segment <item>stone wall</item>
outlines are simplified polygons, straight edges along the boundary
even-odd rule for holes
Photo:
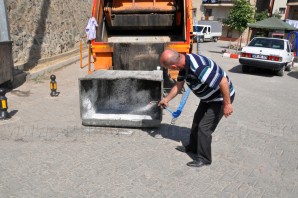
[[[91,13],[93,0],[11,0],[7,0],[7,6],[10,29],[11,39],[13,42],[13,56],[14,64],[17,65],[24,64],[26,69],[29,69],[35,66],[39,60],[67,52],[77,48],[81,37],[85,34],[85,28]]]

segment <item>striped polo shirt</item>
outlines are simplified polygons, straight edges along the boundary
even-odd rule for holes
[[[186,54],[185,58],[186,58],[185,68],[179,71],[178,81],[185,81],[192,90],[194,94],[200,98],[204,102],[219,102],[223,101],[223,98],[220,89],[219,85],[223,77],[226,77],[228,81],[230,90],[230,97],[234,97],[235,92],[231,81],[224,71],[213,61],[205,56],[193,54]]]

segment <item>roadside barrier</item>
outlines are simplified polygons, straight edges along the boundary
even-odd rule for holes
[[[239,57],[239,55],[237,54],[227,53],[223,53],[223,57],[230,58],[238,59]]]
[[[7,109],[8,111],[7,99],[5,95],[6,95],[6,90],[2,88],[0,88],[0,120],[8,119],[11,118],[11,117],[8,112]]]
[[[55,90],[57,90],[57,86],[56,77],[55,75],[51,75],[50,78],[51,79],[50,83],[50,87],[51,93],[49,94],[53,97],[57,97],[59,94],[60,93]]]

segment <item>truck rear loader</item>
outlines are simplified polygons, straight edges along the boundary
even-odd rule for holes
[[[164,89],[164,84],[168,81],[170,82],[177,77],[177,71],[157,70],[159,63],[159,56],[166,49],[173,49],[181,53],[189,53],[191,49],[192,15],[192,9],[191,0],[94,0],[92,12],[92,16],[96,19],[98,25],[96,33],[96,38],[89,43],[88,70],[88,75],[79,79],[80,99],[80,108],[82,121],[83,125],[100,126],[143,127],[158,127],[162,119],[162,111],[157,105],[161,99]]]

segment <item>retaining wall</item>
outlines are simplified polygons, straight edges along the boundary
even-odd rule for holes
[[[11,39],[13,42],[13,59],[15,65],[24,65],[24,68],[27,70],[35,66],[39,60],[67,52],[77,48],[81,37],[85,34],[85,28],[91,13],[93,0],[69,0],[65,1],[59,0],[6,0],[9,20]]]

